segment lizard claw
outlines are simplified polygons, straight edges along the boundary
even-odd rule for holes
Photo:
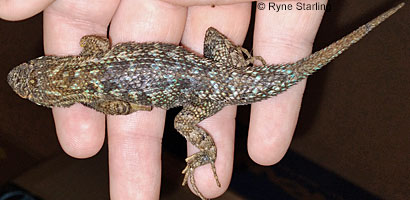
[[[182,183],[182,186],[186,185],[187,182],[190,181],[192,188],[197,195],[202,199],[206,199],[201,192],[197,188],[194,176],[194,172],[197,167],[207,164],[211,164],[212,170],[218,187],[221,187],[218,177],[216,173],[215,163],[214,159],[210,159],[207,152],[205,151],[200,151],[186,158],[185,160],[187,163],[187,165],[182,172],[182,174],[185,174],[184,179]]]
[[[185,186],[187,182],[189,177],[194,173],[188,171],[194,170],[190,168],[189,165],[187,165],[182,172],[182,174],[185,174],[182,184],[182,186]]]
[[[257,61],[259,61],[263,64],[261,65],[265,65],[267,64],[263,57],[259,56],[252,56],[247,49],[246,49],[242,47],[238,47],[241,52],[246,55],[247,59],[245,61],[245,66],[248,66],[250,64],[254,64],[256,60]]]

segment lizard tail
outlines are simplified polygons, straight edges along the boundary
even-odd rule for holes
[[[373,29],[393,14],[402,7],[406,4],[403,2],[380,15],[366,24],[360,27],[351,33],[339,40],[333,43],[327,47],[321,50],[316,52],[308,57],[300,60],[293,64],[288,66],[287,70],[295,72],[294,77],[296,78],[295,83],[305,78],[321,68],[327,64],[334,59],[343,52],[366,35]]]

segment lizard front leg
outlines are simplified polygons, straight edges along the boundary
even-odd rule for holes
[[[212,169],[216,182],[219,187],[221,186],[217,175],[215,166],[215,162],[217,155],[217,151],[216,146],[211,136],[203,129],[196,125],[201,121],[206,118],[211,116],[217,112],[222,109],[222,106],[207,102],[203,102],[201,103],[197,103],[193,105],[192,104],[184,106],[181,112],[176,116],[174,125],[177,131],[181,134],[191,143],[199,149],[200,151],[186,158],[187,166],[182,172],[185,176],[182,185],[185,185],[189,179],[195,193],[202,199],[206,199],[198,189],[195,182],[194,174],[194,170],[198,167],[207,164],[211,164]]]
[[[123,101],[102,100],[98,100],[98,101],[84,103],[82,104],[86,106],[108,115],[125,115],[138,111],[150,111],[152,110],[152,106],[148,106],[140,105]]]
[[[91,35],[87,35],[82,37],[80,41],[80,46],[84,48],[80,54],[82,56],[92,56],[99,57],[106,53],[110,48],[110,43],[108,38],[101,36]]]

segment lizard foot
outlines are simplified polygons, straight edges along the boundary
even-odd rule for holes
[[[207,164],[211,164],[212,170],[218,187],[221,187],[217,174],[216,175],[215,161],[214,157],[215,153],[210,150],[205,150],[196,153],[186,158],[187,165],[185,169],[182,172],[182,174],[185,174],[184,179],[182,185],[184,186],[188,182],[188,178],[189,180],[195,193],[202,199],[204,200],[206,199],[198,189],[195,182],[194,174],[194,170],[198,167]]]
[[[246,49],[242,47],[238,47],[240,51],[247,56],[247,59],[244,61],[246,62],[245,65],[246,66],[250,64],[254,64],[255,62],[255,61],[259,60],[263,65],[266,65],[266,61],[262,58],[264,57],[258,56],[252,56],[247,49]]]

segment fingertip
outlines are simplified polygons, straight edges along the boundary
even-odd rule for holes
[[[198,189],[202,194],[204,196],[209,199],[217,198],[226,192],[229,186],[230,181],[231,179],[232,171],[232,169],[230,173],[226,173],[224,174],[219,172],[223,172],[228,171],[224,169],[220,170],[219,169],[223,166],[220,166],[216,164],[217,171],[219,182],[220,180],[221,187],[218,186],[216,181],[212,174],[212,170],[210,165],[206,165],[196,168],[195,173],[194,171],[195,182]],[[195,191],[192,186],[190,182],[188,182],[188,185],[191,191]]]
[[[69,155],[76,158],[87,158],[96,154],[102,146],[104,141],[105,127],[105,117],[102,113],[98,113],[79,104],[75,104],[69,108],[53,108],[53,112],[58,140],[63,150]]]
[[[263,141],[263,142],[257,140],[259,139],[252,137],[251,136],[248,140],[248,153],[251,159],[256,163],[260,165],[267,166],[273,165],[277,163],[283,158],[287,151],[290,143],[287,141],[282,141],[278,139],[268,139]],[[288,135],[290,133],[282,133],[283,135],[287,134]]]
[[[12,21],[16,21],[25,19],[33,16],[39,13],[43,10],[54,1],[52,0],[45,0],[37,1],[39,0],[23,1],[16,1],[0,0],[0,19],[2,19]]]
[[[198,189],[206,198],[210,198],[212,199],[220,196],[226,192],[229,186],[231,180],[233,167],[233,158],[229,160],[222,160],[226,157],[217,155],[220,157],[216,160],[215,166],[220,184],[220,188],[217,184],[216,180],[213,175],[211,165],[209,164],[201,166],[195,169],[194,174],[195,182]],[[190,182],[188,180],[188,185],[191,191],[195,193],[193,188]]]
[[[287,151],[289,147],[293,134],[297,118],[297,113],[293,113],[293,115],[282,115],[279,113],[273,113],[268,117],[262,115],[266,114],[270,114],[268,106],[262,104],[268,104],[271,102],[264,102],[256,106],[252,105],[252,114],[247,145],[248,147],[248,153],[251,159],[258,164],[266,166],[275,164],[281,160]]]
[[[288,91],[268,100],[252,104],[248,141],[248,153],[252,160],[261,165],[272,165],[280,161],[288,150],[296,125],[300,108],[301,102],[306,81],[302,81],[288,90]]]
[[[226,163],[228,164],[220,163],[216,162],[216,168],[218,176],[218,180],[220,181],[220,187],[218,186],[215,178],[212,173],[212,169],[210,165],[204,165],[196,168],[194,173],[195,183],[199,191],[207,198],[212,199],[220,196],[226,192],[229,186],[231,180],[232,172],[232,164]],[[194,190],[192,185],[188,180],[188,185],[191,191],[195,194],[195,190]]]

